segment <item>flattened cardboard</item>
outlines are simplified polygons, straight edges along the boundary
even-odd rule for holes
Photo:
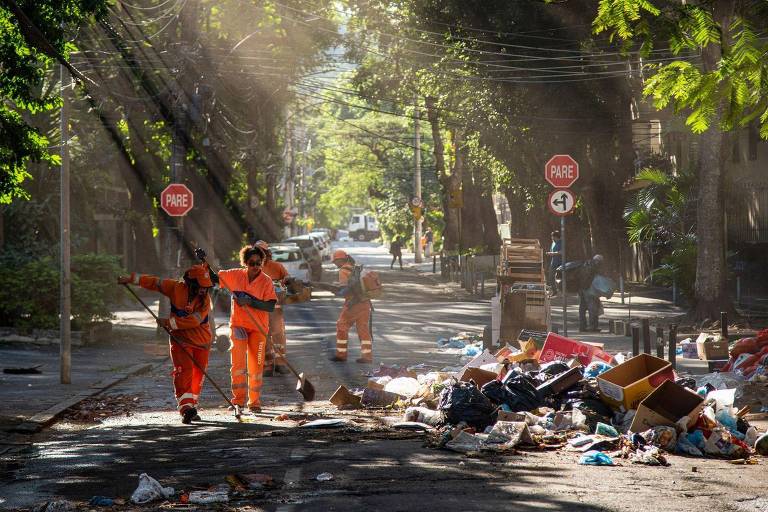
[[[640,402],[630,428],[631,432],[642,432],[656,426],[674,426],[682,417],[689,416],[688,427],[691,428],[696,422],[705,400],[699,395],[671,381],[665,381]]]
[[[470,380],[474,381],[477,386],[481,387],[488,382],[495,380],[498,376],[496,373],[478,368],[466,368],[461,373],[459,377],[459,381],[469,382]]]
[[[641,401],[666,380],[674,380],[674,372],[670,363],[662,359],[646,354],[640,354],[609,370],[597,377],[601,398],[606,404],[616,409],[622,408],[626,410],[637,409]]]
[[[547,336],[539,356],[539,362],[566,361],[576,357],[582,365],[586,366],[594,359],[598,359],[610,363],[614,360],[612,357],[603,351],[602,345],[596,344],[586,343],[561,336],[550,332]]]

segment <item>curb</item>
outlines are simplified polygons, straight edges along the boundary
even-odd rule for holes
[[[118,374],[110,380],[106,381],[100,381],[89,386],[84,390],[58,403],[46,410],[38,413],[34,415],[12,429],[15,432],[25,434],[33,434],[38,432],[47,426],[53,423],[58,416],[68,409],[88,398],[98,394],[114,386],[132,376],[141,374],[151,370],[155,365],[163,363],[139,363]]]

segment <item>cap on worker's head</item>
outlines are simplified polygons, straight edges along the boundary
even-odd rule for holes
[[[255,247],[259,248],[263,251],[266,258],[271,258],[272,254],[270,249],[268,243],[262,240],[258,240],[252,245]]]
[[[603,260],[603,256],[599,254],[595,254],[592,259],[596,263],[601,263]]]
[[[348,253],[347,253],[343,250],[339,249],[334,252],[332,259],[333,261],[340,260],[347,260],[349,257]]]
[[[185,272],[184,277],[187,280],[194,280],[197,284],[199,286],[203,288],[209,288],[213,286],[209,273],[207,266],[202,264],[198,265],[195,265],[191,267]]]

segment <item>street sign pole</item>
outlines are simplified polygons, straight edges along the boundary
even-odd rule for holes
[[[561,223],[560,231],[561,241],[561,265],[563,265],[562,278],[562,286],[563,308],[562,317],[563,315],[563,336],[568,336],[568,326],[566,282],[566,272],[564,266],[566,262],[566,241],[565,216],[561,216]]]

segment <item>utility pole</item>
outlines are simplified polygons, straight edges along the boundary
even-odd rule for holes
[[[414,188],[414,197],[418,199],[418,203],[421,204],[421,167],[420,144],[420,126],[419,121],[420,113],[418,105],[418,95],[416,95],[414,104],[415,108],[414,113],[415,139],[415,165]],[[422,263],[422,255],[421,238],[422,234],[421,225],[421,216],[424,212],[423,206],[420,209],[421,215],[414,215],[414,245],[415,263]]]
[[[61,147],[60,204],[60,342],[60,383],[65,384],[71,384],[71,272],[70,249],[70,172],[68,144],[69,135],[68,126],[69,109],[67,94],[70,82],[69,74],[65,66],[60,65],[62,106],[60,112]]]

